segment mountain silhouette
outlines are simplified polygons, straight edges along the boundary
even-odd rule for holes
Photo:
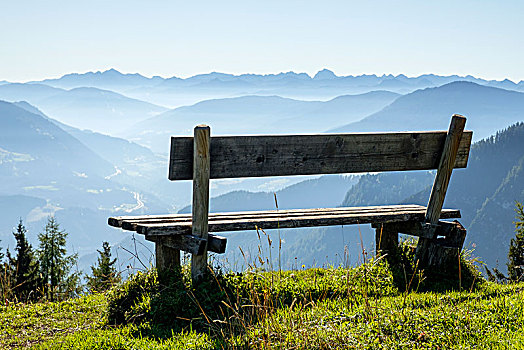
[[[333,132],[354,132],[399,131],[399,126],[405,131],[430,130],[447,130],[451,115],[456,113],[462,114],[468,118],[466,128],[474,131],[474,139],[479,140],[489,136],[499,130],[523,119],[524,101],[524,93],[479,85],[471,82],[454,82],[439,87],[420,90],[400,97],[383,109],[359,121],[331,130]]]

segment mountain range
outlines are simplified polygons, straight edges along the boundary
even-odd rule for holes
[[[10,238],[10,229],[16,222],[17,217],[24,217],[35,236],[48,215],[56,215],[66,228],[72,232],[71,237],[79,251],[92,249],[100,244],[100,240],[105,239],[112,241],[118,240],[116,232],[107,228],[105,224],[106,217],[114,213],[140,213],[146,211],[165,212],[169,207],[152,194],[134,187],[126,179],[131,175],[124,173],[107,159],[102,157],[73,135],[26,103],[14,104],[0,100],[0,193],[7,206],[8,200],[12,200],[20,211],[16,216],[7,218],[4,214],[14,209],[2,211],[2,229],[0,236],[3,242]],[[100,135],[94,144],[105,146],[99,140],[106,141],[105,147],[115,150],[123,143],[129,142]],[[68,128],[85,140],[94,134]],[[131,145],[129,149],[151,152],[137,145]]]
[[[148,119],[133,126],[125,135],[129,139],[149,147],[157,152],[166,153],[169,148],[169,136],[174,135],[191,135],[194,125],[207,124],[212,126],[212,134],[261,134],[284,133],[317,133],[323,131],[331,126],[341,125],[350,121],[356,121],[372,113],[381,110],[401,95],[385,91],[375,91],[360,95],[344,95],[325,102],[296,100],[274,96],[246,96],[233,98],[204,101],[191,106],[181,107]]]
[[[80,87],[69,90],[62,89],[40,84],[25,84],[16,83],[0,85],[0,99],[11,102],[26,101],[37,107],[45,114],[61,122],[83,129],[98,131],[108,134],[117,135],[132,125],[167,110],[167,108],[127,97],[112,91],[89,87]]]
[[[474,139],[479,140],[490,136],[500,129],[524,119],[524,93],[497,88],[489,87],[469,82],[453,82],[439,87],[422,89],[400,97],[381,110],[362,119],[344,126],[332,129],[331,132],[398,131],[401,124],[403,130],[409,131],[426,130],[447,130],[451,114],[462,114],[468,118],[466,128],[474,131]]]
[[[269,96],[276,95],[295,99],[316,100],[328,100],[341,95],[358,94],[379,90],[387,90],[403,94],[429,87],[435,87],[455,81],[468,81],[488,86],[520,91],[524,91],[524,81],[516,83],[506,79],[501,81],[480,79],[470,76],[424,74],[416,77],[408,77],[402,74],[396,75],[389,74],[379,75],[371,74],[339,76],[327,69],[320,70],[312,77],[305,73],[290,72],[274,74],[243,74],[237,75],[215,72],[200,74],[186,78],[173,77],[167,78],[156,76],[150,78],[137,74],[123,74],[114,69],[103,71],[67,74],[59,78],[29,82],[33,84],[42,84],[64,89],[72,89],[82,87],[90,87],[118,92],[129,97],[172,108],[196,103],[207,99],[237,97],[247,95],[262,95]]]
[[[447,129],[451,114],[462,113],[469,119],[465,128],[473,130],[475,140],[468,168],[454,172],[445,206],[462,209],[462,221],[468,230],[467,244],[490,266],[503,264],[512,233],[514,200],[524,201],[522,179],[524,136],[522,124],[494,133],[524,119],[524,82],[490,81],[472,77],[426,75],[415,77],[384,75],[339,76],[326,69],[312,76],[292,72],[266,75],[211,73],[185,78],[152,78],[111,70],[67,75],[61,78],[29,83],[0,82],[0,109],[0,238],[2,246],[13,245],[11,231],[20,216],[27,223],[33,243],[49,215],[55,215],[63,228],[70,233],[70,246],[80,253],[82,270],[96,259],[96,250],[104,239],[130,250],[138,241],[145,254],[150,254],[151,245],[107,226],[107,217],[112,215],[188,211],[191,194],[190,181],[167,181],[169,135],[191,135],[195,124],[210,123],[213,134],[316,133],[327,131],[349,132]],[[274,192],[280,209],[322,206],[388,204],[400,202],[426,204],[434,172],[411,172],[354,176],[294,177],[215,180],[211,182],[212,210],[220,211],[275,208]],[[356,263],[363,258],[363,247],[369,254],[373,249],[373,232],[366,226],[268,231],[274,240],[278,235],[282,241],[282,260],[288,268],[294,264]],[[244,262],[239,245],[247,256],[256,256],[260,242],[255,232],[238,232],[228,235],[227,260]]]

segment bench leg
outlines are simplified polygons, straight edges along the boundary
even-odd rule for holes
[[[419,267],[424,268],[433,268],[438,269],[439,272],[444,272],[459,263],[459,255],[462,249],[466,234],[466,229],[456,220],[451,223],[441,224],[442,226],[437,229],[437,238],[432,240],[428,240],[425,250],[419,251],[418,262]],[[444,230],[447,232],[438,232]]]
[[[376,249],[377,255],[388,254],[386,255],[391,255],[395,253],[398,247],[398,231],[390,227],[386,224],[380,224],[372,226],[375,228],[376,234],[375,233]]]
[[[156,263],[156,267],[159,274],[160,275],[167,271],[175,269],[180,267],[180,250],[172,248],[166,245],[163,245],[161,241],[159,240],[155,242]]]

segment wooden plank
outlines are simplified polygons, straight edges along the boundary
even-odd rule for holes
[[[260,218],[217,221],[210,221],[208,226],[209,232],[221,232],[232,231],[253,230],[257,227],[264,229],[290,228],[340,225],[361,224],[407,221],[423,221],[425,216],[424,210],[407,210],[385,213],[380,213],[374,212],[370,213],[346,214],[348,213],[326,215],[300,216],[293,218],[280,219],[272,218]],[[191,234],[191,222],[179,222],[173,224],[169,223],[165,223],[137,225],[136,229],[138,233],[149,235],[166,235],[187,234]],[[443,219],[455,217],[461,213],[457,210],[443,210],[441,216]]]
[[[438,222],[451,176],[453,170],[466,121],[466,118],[460,115],[453,115],[445,142],[434,183],[432,189],[425,217],[425,223],[428,224],[427,228],[428,232],[427,234],[428,238],[421,237],[418,242],[415,254],[415,259],[421,267],[425,266],[427,262],[427,255],[429,251],[429,247],[432,243],[430,239],[436,236],[435,226]]]
[[[146,234],[145,239],[167,247],[172,249],[185,251],[194,254],[202,254],[205,248],[205,240],[201,238],[190,235],[151,236],[147,235]],[[212,252],[220,254],[225,253],[227,241],[225,237],[209,234],[208,236],[207,249]]]
[[[425,207],[421,206],[413,205],[412,206],[370,207],[351,207],[329,208],[309,209],[297,210],[277,211],[243,212],[231,213],[231,216],[226,213],[220,213],[210,214],[208,218],[208,222],[220,220],[235,220],[250,219],[259,217],[281,219],[286,218],[304,216],[324,215],[348,213],[359,213],[377,212],[384,213],[402,210],[410,210],[425,211]],[[132,231],[136,231],[136,225],[141,224],[148,224],[170,222],[168,223],[187,222],[191,222],[192,218],[187,214],[182,216],[160,216],[156,218],[146,217],[137,217],[129,219],[121,219],[115,222],[123,229]]]
[[[229,217],[238,216],[242,217],[249,216],[267,216],[275,214],[285,215],[288,214],[297,214],[301,215],[304,213],[329,212],[362,211],[380,209],[378,210],[397,209],[404,209],[413,208],[426,210],[426,207],[418,205],[409,204],[407,205],[394,205],[374,206],[352,207],[321,208],[303,209],[272,210],[254,211],[226,212],[208,213],[209,220],[219,217]],[[129,216],[124,216],[110,217],[108,220],[108,225],[116,227],[122,227],[123,222],[139,222],[153,220],[164,220],[183,221],[191,219],[192,214],[165,214],[161,215],[151,215]]]
[[[307,135],[238,136],[224,136],[211,138],[210,143],[210,178],[227,178],[347,173],[437,169],[446,137],[446,131],[431,132],[327,134]],[[169,180],[187,180],[193,178],[192,168],[193,156],[193,137],[172,137],[171,142],[171,154],[169,166]],[[461,140],[455,167],[460,168],[466,167],[468,159],[472,133],[466,131]]]
[[[204,251],[205,247],[206,240],[201,238],[190,235],[178,235],[174,236],[145,236],[146,240],[155,242],[156,247],[160,245],[169,249],[178,251],[184,251],[193,254],[200,254]]]
[[[426,236],[428,233],[426,228],[423,222],[411,221],[413,222],[398,222],[379,224],[373,224],[372,227],[378,229],[382,226],[388,230],[420,237],[430,238]],[[457,224],[461,226],[459,222],[455,220],[454,222],[439,221],[436,226],[436,235],[441,236],[452,239],[453,230],[456,230]]]
[[[192,236],[199,237],[205,241],[203,251],[192,255],[191,268],[192,281],[195,283],[202,279],[207,270],[207,251],[208,229],[209,197],[210,163],[210,126],[200,125],[194,128],[193,176],[193,190],[192,213]]]
[[[208,234],[208,239],[207,250],[216,253],[221,254],[225,253],[226,246],[227,242],[226,238],[221,236],[210,234]]]
[[[466,122],[466,118],[460,115],[453,115],[448,134],[446,140],[433,186],[427,208],[426,217],[426,223],[434,224],[438,222],[450,179],[453,170],[465,124]]]
[[[426,208],[422,206],[414,205],[401,205],[397,206],[371,207],[349,207],[309,209],[278,211],[250,212],[243,212],[231,213],[234,215],[227,215],[230,213],[220,213],[210,214],[208,218],[208,222],[213,223],[218,221],[233,220],[248,220],[260,218],[268,219],[272,218],[276,221],[288,218],[293,218],[305,216],[337,215],[346,214],[354,214],[363,215],[367,213],[373,213],[383,215],[403,211],[425,212]],[[183,216],[168,216],[153,218],[147,216],[143,218],[139,217],[133,217],[129,220],[122,216],[119,221],[122,228],[127,230],[136,231],[137,225],[142,225],[160,223],[168,223],[172,224],[183,223],[191,223],[192,218],[186,215]],[[460,217],[460,211],[456,210],[453,214],[455,219]]]

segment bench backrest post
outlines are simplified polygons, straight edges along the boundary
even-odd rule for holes
[[[194,128],[194,142],[193,165],[193,187],[192,210],[192,235],[203,238],[207,241],[208,237],[209,190],[210,168],[210,126],[200,125]],[[200,255],[192,254],[191,270],[193,283],[201,279],[206,272],[207,268],[207,242],[203,254]]]
[[[435,238],[436,226],[439,220],[445,197],[456,159],[466,120],[463,116],[456,114],[452,116],[452,118],[449,129],[445,141],[439,164],[427,208],[425,218],[425,222],[427,226],[426,238],[421,237],[417,246],[415,258],[419,263],[423,263],[423,254],[428,251],[428,247],[430,240]]]

